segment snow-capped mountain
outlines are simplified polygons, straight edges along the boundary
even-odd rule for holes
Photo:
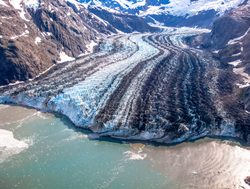
[[[211,24],[215,19],[215,18],[236,7],[243,3],[246,0],[112,0],[108,1],[102,0],[78,0],[86,6],[96,6],[101,7],[112,12],[120,12],[124,13],[135,14],[139,16],[147,19],[147,21],[156,24],[172,26],[184,26],[182,25],[191,26],[211,26]]]

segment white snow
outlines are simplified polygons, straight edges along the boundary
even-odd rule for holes
[[[26,21],[30,21],[25,17],[25,12],[22,6],[22,0],[9,0],[9,2],[13,7],[19,11],[19,14],[22,19]]]
[[[39,4],[39,0],[24,0],[23,3],[24,3],[26,7],[31,8],[33,8],[35,11],[40,5]]]
[[[9,3],[16,9],[21,10],[22,8],[21,9],[21,4],[22,0],[9,0]]]
[[[0,5],[7,6],[9,6],[2,0],[0,0]]]
[[[60,54],[60,61],[57,62],[60,63],[64,63],[62,62],[72,61],[76,59],[74,58],[69,56],[63,51],[61,51]]]
[[[241,76],[242,77],[243,83],[239,83],[236,85],[240,88],[244,88],[250,86],[250,75],[248,74],[244,71],[244,67],[239,67],[238,69],[237,65],[238,67],[241,62],[242,64],[242,61],[240,59],[238,60],[227,63],[234,66],[233,72],[236,74]]]
[[[41,38],[40,37],[36,37],[35,40],[35,44],[38,45],[38,43],[41,43]]]
[[[235,68],[233,69],[234,73],[235,73],[242,76],[243,81],[243,85],[242,83],[236,84],[240,87],[238,88],[244,88],[250,86],[250,75],[248,74],[244,71],[244,67],[240,67],[242,68]]]
[[[75,5],[78,10],[80,10],[80,6],[81,4],[75,0],[66,0],[66,1],[71,3]]]
[[[41,34],[43,37],[50,36],[54,35],[50,32],[41,32]]]
[[[39,0],[9,0],[9,2],[13,7],[19,11],[19,13],[20,17],[26,21],[30,21],[25,17],[25,13],[26,14],[23,6],[30,8],[37,9],[39,6]]]
[[[218,12],[219,14],[223,14],[226,11],[236,7],[240,4],[244,2],[244,0],[202,0],[190,2],[190,0],[170,0],[170,3],[166,5],[154,6],[149,6],[148,10],[144,12],[140,12],[140,15],[143,16],[151,14],[162,14],[162,13],[174,15],[179,16],[187,16],[185,15],[192,16],[197,15],[199,12],[209,10],[214,10]]]
[[[132,2],[127,0],[117,0],[115,1],[121,5],[119,6],[121,6],[126,9],[134,9],[138,7],[144,6],[146,4],[146,0],[142,0],[138,1],[135,3]]]
[[[23,33],[17,36],[12,36],[11,39],[14,40],[20,37],[27,36],[29,34],[29,30],[25,30]]]
[[[241,36],[230,40],[228,43],[228,44],[232,44],[241,43],[240,41],[249,33],[250,29],[250,26],[247,31]]]
[[[235,54],[233,54],[232,57],[236,57],[241,55],[241,52]]]
[[[87,46],[86,44],[87,50],[90,54],[91,53],[93,52],[94,48],[97,44],[95,41],[91,41]]]
[[[158,50],[149,44],[142,40],[141,35],[135,35],[130,38],[131,42],[125,37],[121,39],[126,46],[125,48],[130,48],[136,49],[135,43],[139,45],[139,50],[129,58],[124,60],[118,61],[114,64],[109,65],[101,68],[96,72],[92,75],[86,78],[85,80],[70,88],[64,89],[62,94],[60,94],[54,97],[49,101],[48,106],[53,106],[54,111],[60,112],[67,116],[77,125],[82,126],[86,126],[91,125],[95,116],[108,99],[110,94],[114,91],[119,84],[123,77],[125,75],[133,69],[137,64],[145,59],[148,59],[158,53]],[[114,61],[118,58],[115,57],[109,57]],[[118,54],[121,56],[122,52]],[[114,56],[119,56],[115,54]]]
[[[235,67],[239,65],[242,61],[241,60],[238,60],[230,62],[227,64],[233,65]]]

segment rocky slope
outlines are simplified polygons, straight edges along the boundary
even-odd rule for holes
[[[121,31],[126,33],[135,32],[156,32],[161,30],[159,28],[150,26],[144,19],[135,15],[129,14],[120,13],[116,12],[111,12],[105,9],[103,9],[100,7],[93,6],[89,6],[88,9],[89,11],[102,19],[106,21],[110,24],[115,28]]]
[[[23,0],[16,1],[10,0],[2,0],[0,3],[0,73],[0,85],[6,84],[18,80],[25,80],[33,78],[59,61],[68,60],[72,57],[91,51],[91,44],[100,39],[104,35],[108,35],[117,32],[111,25],[105,23],[94,15],[90,13],[82,6],[75,6],[75,4],[62,0],[55,0],[41,1],[37,0],[33,1]]]
[[[196,43],[198,40],[198,45],[201,41],[201,46],[211,50],[213,52],[213,56],[219,60],[222,64],[222,68],[226,71],[230,70],[232,74],[228,74],[221,78],[220,82],[228,83],[227,91],[229,91],[223,95],[225,99],[230,98],[234,96],[238,99],[239,105],[246,111],[249,117],[250,111],[250,2],[246,1],[241,6],[228,13],[216,20],[213,25],[211,33],[207,34],[202,37],[196,37]],[[245,132],[249,134],[250,130],[249,121],[238,120],[238,126],[240,129],[244,128]],[[240,114],[236,107],[232,105],[229,106],[231,110],[236,116]]]

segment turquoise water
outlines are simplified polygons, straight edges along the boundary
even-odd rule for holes
[[[65,119],[49,114],[42,113],[32,110],[19,107],[0,106],[0,186],[1,189],[10,189],[14,188],[23,189],[76,189],[80,188],[85,189],[99,188],[120,189],[126,188],[137,189],[152,189],[203,188],[240,188],[241,186],[248,187],[244,183],[244,178],[250,174],[250,150],[242,147],[238,144],[230,142],[211,140],[207,139],[198,141],[194,143],[184,143],[179,145],[168,147],[156,147],[149,145],[138,144],[118,143],[104,141],[88,140],[87,134],[75,129],[72,124]],[[13,138],[5,133],[6,131],[13,134]],[[10,147],[4,143],[12,144]],[[4,135],[6,140],[2,140]]]

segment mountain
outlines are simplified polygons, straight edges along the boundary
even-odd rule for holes
[[[236,7],[244,2],[244,0],[112,0],[108,1],[102,0],[79,0],[87,7],[92,6],[96,6],[101,7],[106,10],[112,12],[119,12],[136,15],[140,17],[145,18],[147,22],[160,25],[171,26],[192,26],[207,27],[211,27],[213,21],[218,17],[231,9]]]
[[[91,44],[93,44],[105,35],[109,35],[113,33],[117,33],[116,29],[110,25],[102,21],[94,15],[90,13],[82,6],[77,7],[68,1],[52,0],[42,1],[21,0],[17,1],[11,0],[0,0],[0,56],[0,85],[6,84],[18,80],[25,80],[33,78],[59,61],[72,60],[70,57],[76,57],[81,54],[86,53],[91,51]]]
[[[66,116],[77,126],[93,131],[95,135],[137,140],[148,140],[166,143],[175,143],[207,136],[219,136],[234,137],[250,143],[250,131],[249,122],[250,102],[249,51],[249,2],[240,0],[215,0],[209,1],[201,0],[191,1],[179,0],[166,2],[150,1],[127,1],[123,0],[111,1],[103,1],[79,2],[75,0],[49,0],[45,2],[38,0],[0,0],[0,86],[11,82],[28,80],[0,87],[0,103],[13,103],[32,107],[46,111],[57,112]],[[168,25],[168,20],[175,26],[181,26],[190,24],[194,26],[201,24],[205,27],[209,27],[212,20],[219,17],[212,26],[212,31],[198,28],[177,28],[161,27],[161,30],[147,24],[153,21],[160,26],[162,22]],[[187,39],[197,39],[193,43],[202,42],[197,49],[186,44]],[[239,8],[231,10],[234,6]],[[154,19],[159,15],[159,20]]]
[[[250,54],[250,2],[248,1],[242,5],[230,12],[217,19],[214,23],[212,29],[211,34],[205,35],[203,40],[204,44],[203,45],[214,50],[214,56],[220,59],[221,62],[228,63],[238,68],[244,68],[244,72],[250,75],[250,60],[249,62]]]
[[[219,79],[219,83],[228,83],[228,87],[225,88],[228,92],[224,94],[224,99],[232,98],[232,96],[237,96],[238,101],[241,107],[243,107],[249,115],[250,109],[250,1],[245,1],[242,5],[230,12],[218,18],[213,24],[211,32],[200,37],[196,37],[195,42],[203,48],[208,49],[212,52],[214,57],[221,63],[221,67],[225,72],[224,76]],[[238,129],[245,131],[242,133],[250,133],[250,129],[247,122],[242,121],[238,120]],[[235,105],[230,105],[231,111],[235,116],[239,115],[239,111],[237,109]],[[228,71],[232,72],[230,75]],[[250,141],[250,134],[248,137]]]
[[[139,32],[156,32],[161,30],[159,28],[150,26],[145,20],[145,19],[135,15],[128,14],[115,12],[111,12],[105,9],[103,9],[100,7],[93,6],[89,6],[88,9],[89,11],[110,24],[115,28],[120,31],[127,33],[134,32],[134,31]]]

